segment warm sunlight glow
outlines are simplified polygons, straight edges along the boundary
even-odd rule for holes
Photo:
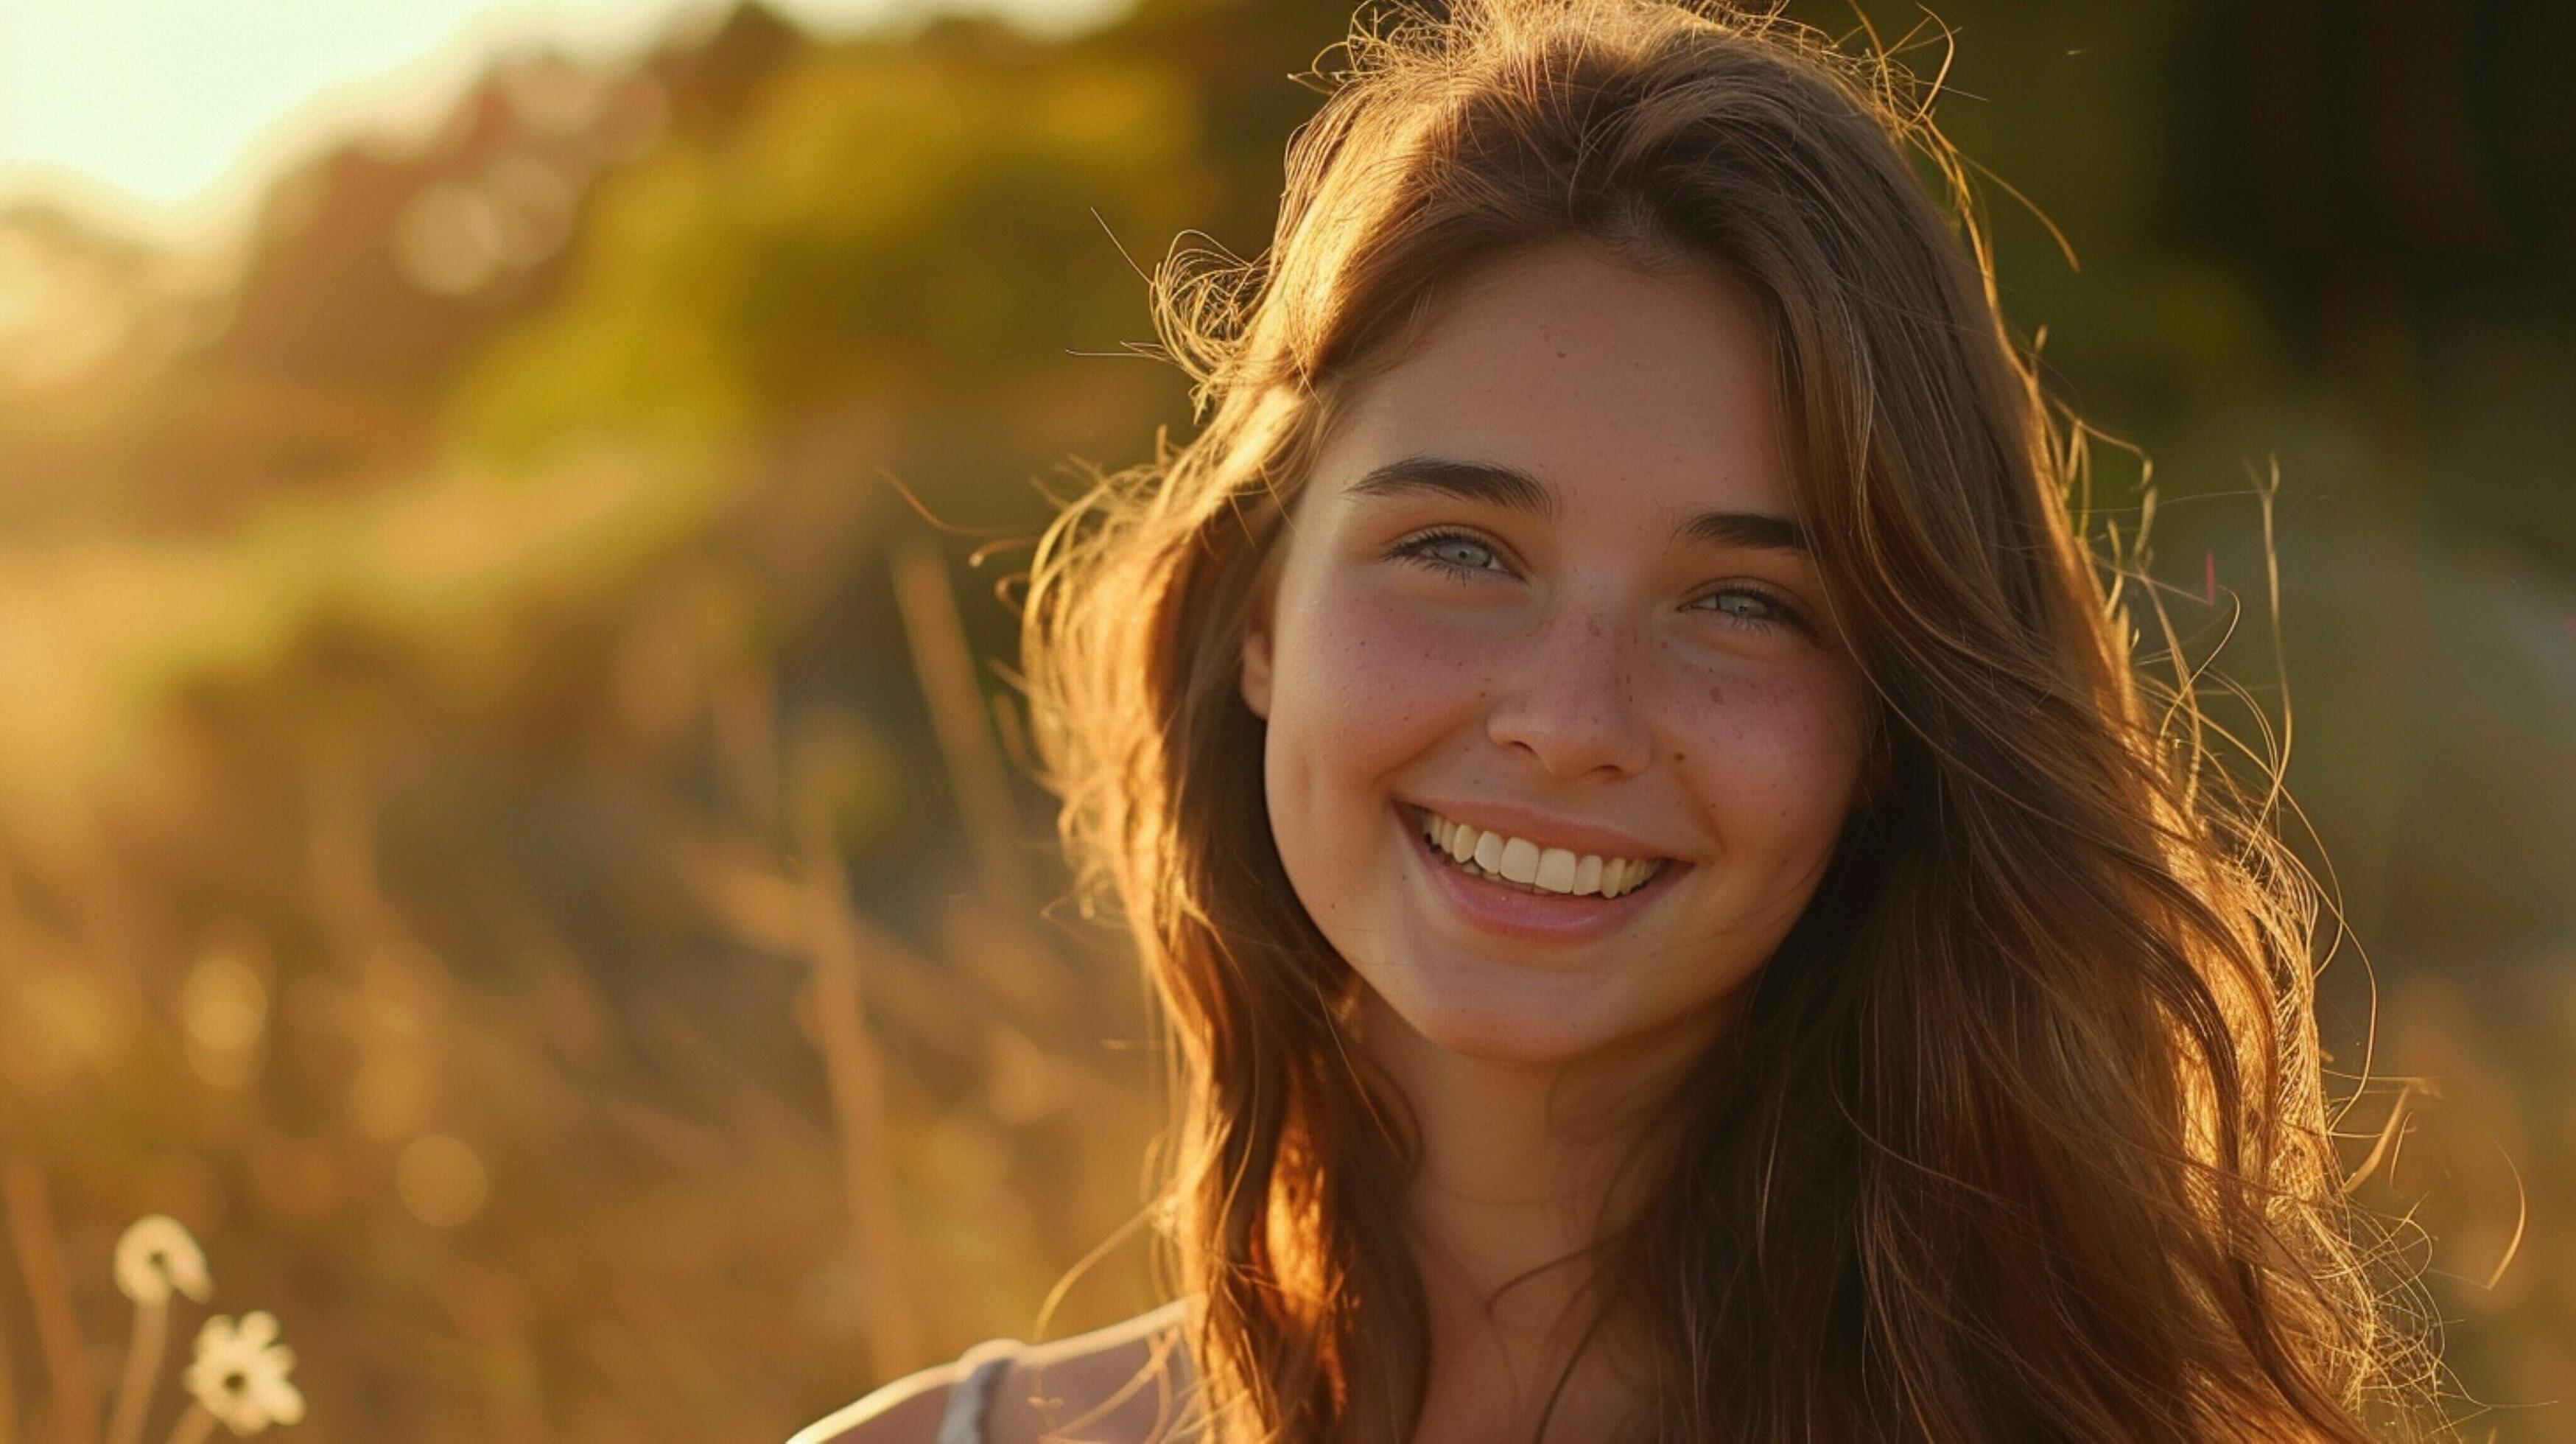
[[[606,58],[639,50],[673,29],[712,25],[728,7],[701,0],[282,0],[15,0],[0,9],[0,200],[35,188],[114,208],[140,223],[190,229],[232,221],[279,164],[353,127],[419,128],[435,120],[493,53],[537,45],[553,46],[577,58]],[[930,7],[907,0],[770,0],[770,8],[819,35],[842,34],[922,13]],[[989,0],[950,8],[1001,12],[1042,33],[1079,27],[1117,8],[1100,0]]]

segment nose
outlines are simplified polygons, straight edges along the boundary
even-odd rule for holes
[[[1522,650],[1487,716],[1488,736],[1499,746],[1526,754],[1553,777],[1570,780],[1598,774],[1605,778],[1632,775],[1648,767],[1654,746],[1649,724],[1638,705],[1637,640],[1604,608],[1568,607],[1549,617]]]

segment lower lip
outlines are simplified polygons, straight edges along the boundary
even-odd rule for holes
[[[1541,943],[1578,943],[1603,937],[1621,928],[1664,893],[1688,864],[1668,860],[1645,885],[1613,898],[1527,892],[1468,873],[1435,849],[1409,804],[1396,803],[1392,809],[1398,826],[1409,839],[1433,883],[1468,924],[1497,936]]]

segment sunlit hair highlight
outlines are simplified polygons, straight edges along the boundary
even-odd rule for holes
[[[1477,263],[1534,243],[1577,237],[1639,267],[1714,266],[1750,284],[1768,320],[1801,513],[1835,612],[1873,684],[1884,786],[1849,823],[1806,913],[1759,975],[1736,1025],[1667,1103],[1640,1210],[1595,1252],[1592,1298],[1634,1311],[1667,1440],[2222,1441],[2441,1437],[2429,1347],[2396,1297],[2331,1146],[2313,1011],[2318,891],[2276,834],[2278,766],[2249,788],[2218,764],[2190,675],[2155,683],[2130,651],[2142,615],[2171,638],[2130,536],[2096,545],[2086,428],[2051,404],[2001,315],[1974,187],[1929,114],[1934,92],[1875,45],[1856,55],[1781,17],[1692,0],[1494,0],[1362,18],[1319,111],[1294,137],[1274,244],[1257,259],[1178,251],[1153,276],[1161,348],[1191,375],[1199,433],[1077,497],[1045,532],[1030,570],[1023,657],[1033,728],[1086,910],[1106,904],[1133,934],[1173,1042],[1164,1231],[1215,1442],[1410,1439],[1428,1375],[1426,1302],[1395,1219],[1416,1149],[1405,1114],[1354,1059],[1346,1024],[1360,983],[1302,910],[1271,842],[1263,801],[1263,725],[1239,696],[1239,643],[1281,524],[1337,414]]]

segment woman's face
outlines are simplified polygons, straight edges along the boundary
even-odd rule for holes
[[[1363,383],[1295,501],[1242,647],[1244,701],[1266,721],[1265,789],[1273,837],[1295,891],[1323,934],[1396,1015],[1435,1046],[1498,1062],[1559,1065],[1695,1023],[1714,1026],[1813,894],[1856,793],[1865,749],[1864,683],[1827,622],[1819,575],[1798,538],[1763,321],[1754,299],[1712,269],[1653,277],[1570,241],[1519,252],[1477,272],[1399,362]],[[1429,827],[1504,875],[1479,877],[1424,836]],[[1600,891],[1648,869],[1643,887],[1608,899]]]

